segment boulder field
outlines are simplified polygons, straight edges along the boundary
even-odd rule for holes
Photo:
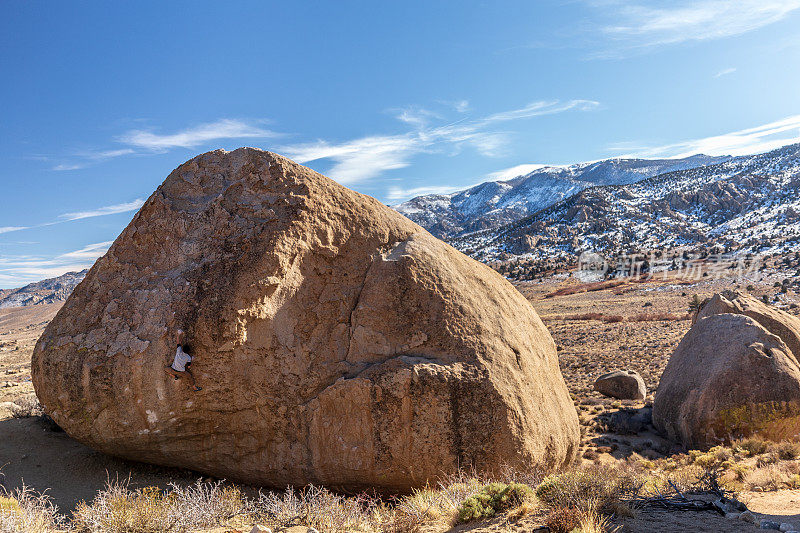
[[[495,271],[463,255],[375,199],[358,194],[309,169],[270,152],[243,147],[231,152],[218,150],[197,156],[174,170],[80,283],[37,343],[33,357],[33,383],[44,408],[69,435],[98,450],[124,458],[191,469],[231,480],[276,487],[314,483],[345,490],[376,489],[404,492],[460,468],[491,470],[505,467],[559,469],[574,460],[580,439],[577,416],[559,368],[554,341],[528,301]],[[164,371],[175,353],[175,331],[185,329],[194,377],[203,390],[196,392]]]
[[[673,353],[662,375],[655,397],[653,408],[653,422],[656,428],[690,448],[705,448],[735,439],[755,435],[774,440],[797,439],[800,434],[800,366],[794,348],[800,346],[800,319],[767,305],[748,295],[733,291],[726,291],[706,301],[699,311],[694,324]]]

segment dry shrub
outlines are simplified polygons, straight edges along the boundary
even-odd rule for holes
[[[556,508],[549,512],[545,520],[545,524],[549,529],[551,533],[569,533],[580,527],[583,516],[583,512],[576,508],[572,507],[568,508]]]
[[[682,315],[664,312],[658,313],[640,313],[628,318],[628,321],[633,322],[665,321],[670,321],[687,320],[690,318],[689,314],[682,314]]]
[[[583,321],[594,320],[604,320],[605,314],[598,312],[588,312],[586,313],[568,315],[564,318],[567,320]]]
[[[296,490],[289,488],[283,493],[272,492],[259,495],[259,499],[255,502],[252,512],[253,516],[267,525],[281,527],[300,525],[332,533],[364,531],[378,531],[386,511],[380,500],[363,494],[355,497],[347,497],[335,494],[322,487],[310,486],[302,490]],[[403,531],[399,527],[395,527],[394,531]]]
[[[249,512],[248,505],[238,488],[224,485],[220,482],[206,483],[199,480],[194,484],[184,487],[173,484],[166,490],[155,487],[131,490],[126,482],[109,482],[105,490],[98,493],[90,504],[81,501],[74,514],[73,524],[80,531],[95,533],[151,533],[167,531],[185,531],[191,528],[203,528],[219,526],[235,516]]]
[[[745,474],[744,479],[744,484],[747,489],[752,490],[757,487],[765,491],[773,491],[785,488],[797,488],[800,484],[800,465],[793,462],[773,464],[758,467]]]
[[[500,513],[518,507],[532,495],[532,489],[527,485],[516,483],[507,484],[501,483],[490,483],[483,486],[480,491],[463,501],[458,511],[459,520],[463,522],[491,518]]]
[[[33,393],[14,400],[10,407],[11,414],[13,418],[28,418],[42,416],[44,412],[37,398]]]
[[[66,518],[59,514],[56,508],[46,494],[35,493],[32,489],[23,486],[21,489],[17,489],[4,496],[0,496],[0,533],[53,533],[62,529],[66,522]]]
[[[565,316],[564,320],[583,321],[596,320],[611,323],[622,322],[625,318],[620,315],[609,315],[599,312],[589,312],[585,313],[575,314]]]
[[[601,514],[591,504],[588,509],[584,510],[573,508],[565,508],[555,509],[548,514],[545,520],[545,524],[549,529],[551,533],[604,533],[610,529],[611,522],[610,518]]]
[[[593,509],[602,513],[615,513],[621,515],[631,515],[631,510],[627,500],[637,494],[644,481],[644,475],[639,471],[627,466],[613,467],[593,465],[548,477],[536,488],[536,495],[542,503],[553,509],[562,508],[575,508],[587,512]]]
[[[780,460],[792,460],[800,458],[800,442],[792,441],[783,441],[772,446],[770,451],[775,453]]]
[[[594,509],[591,509],[584,513],[580,521],[579,533],[604,533],[610,530],[611,522],[610,517],[603,516]]]
[[[481,473],[473,471],[460,471],[445,477],[434,487],[417,490],[410,495],[397,500],[392,518],[383,527],[384,531],[411,533],[419,531],[426,525],[435,524],[453,527],[458,521],[458,512],[465,500],[477,494],[488,484],[494,483],[513,484],[523,484],[530,487],[535,486],[544,478],[543,472],[535,468],[523,471],[504,466],[491,473]],[[538,510],[536,503],[533,498],[524,500],[517,508],[511,510],[507,515],[509,519],[514,520]]]
[[[587,292],[598,291],[617,287],[626,283],[626,280],[613,280],[609,281],[605,281],[580,284],[562,288],[547,294],[543,297],[550,298],[558,296],[563,296]]]
[[[756,456],[765,453],[769,447],[769,443],[763,439],[757,436],[736,441],[732,443],[732,448],[737,451],[737,452],[747,456]]]

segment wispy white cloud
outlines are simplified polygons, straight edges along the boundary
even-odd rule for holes
[[[488,123],[522,119],[545,115],[555,114],[571,110],[587,111],[595,109],[599,107],[599,102],[591,100],[570,100],[565,102],[555,101],[541,101],[533,102],[521,108],[491,115],[485,118],[482,122]]]
[[[408,166],[411,156],[419,150],[420,142],[415,134],[390,136],[372,136],[336,144],[321,140],[317,142],[283,146],[279,149],[289,157],[303,163],[325,159],[333,160],[334,164],[327,173],[343,183],[350,183],[370,178],[388,170],[403,168]]]
[[[440,119],[442,118],[440,114],[421,107],[414,106],[406,108],[389,110],[395,113],[395,118],[405,123],[418,128],[423,128],[427,126],[431,120]]]
[[[27,229],[29,228],[26,226],[3,226],[5,227],[0,227],[0,234],[12,232]]]
[[[490,180],[497,181],[502,181],[511,179],[520,176],[528,174],[536,170],[549,166],[553,166],[555,165],[535,164],[522,164],[491,173],[487,176]]]
[[[152,130],[140,129],[130,130],[116,137],[115,141],[127,147],[113,149],[76,152],[51,168],[56,171],[70,171],[82,169],[102,161],[129,155],[163,153],[175,148],[193,148],[218,141],[232,139],[260,139],[277,137],[281,134],[263,128],[256,123],[241,120],[224,118],[213,122],[201,124],[171,133],[161,134]]]
[[[68,171],[81,169],[86,167],[86,164],[76,163],[61,163],[63,164],[58,164],[53,167],[52,166],[52,170],[59,171]]]
[[[400,187],[391,187],[388,191],[386,196],[389,201],[398,201],[405,200],[419,196],[432,194],[445,195],[455,192],[464,188],[459,186],[424,186],[404,189]]]
[[[113,241],[106,241],[104,242],[90,244],[80,249],[62,254],[56,257],[55,261],[72,260],[94,261],[99,257],[105,254],[108,249],[113,243]]]
[[[429,122],[438,115],[418,108],[401,112],[396,118],[407,124],[414,126],[414,130],[407,133],[394,135],[374,135],[338,143],[321,140],[315,142],[285,145],[277,149],[301,163],[328,159],[334,164],[325,172],[342,183],[351,183],[376,177],[386,171],[407,167],[414,156],[421,153],[444,153],[455,155],[468,146],[483,155],[492,157],[503,154],[508,141],[508,133],[491,129],[502,123],[574,110],[586,111],[598,108],[600,103],[589,100],[570,100],[566,101],[536,101],[521,108],[506,111],[475,119],[464,118],[458,121],[440,126],[430,126]]]
[[[36,228],[41,228],[87,218],[117,214],[133,211],[139,209],[144,203],[144,199],[137,199],[129,202],[101,207],[85,211],[71,212],[59,215],[58,220],[40,223],[28,226],[0,226],[0,234]]]
[[[667,3],[648,3],[617,0],[588,0],[589,4],[602,9],[614,17],[615,23],[602,27],[602,33],[615,43],[612,47],[600,51],[597,55],[611,57],[633,50],[645,50],[660,46],[695,41],[703,41],[731,37],[753,31],[782,20],[800,8],[800,0],[718,0],[682,1]]]
[[[66,213],[59,215],[59,218],[69,221],[93,217],[122,213],[137,210],[144,204],[144,199],[137,199],[130,202],[101,207],[92,210]]]
[[[46,278],[55,277],[71,271],[79,271],[92,265],[96,259],[105,254],[112,241],[90,244],[80,249],[49,257],[22,255],[0,257],[0,286],[12,287],[19,286]]]
[[[157,152],[179,147],[184,148],[193,148],[214,141],[226,139],[255,138],[266,138],[275,137],[279,134],[245,122],[240,120],[228,119],[222,119],[215,122],[202,124],[170,134],[159,134],[145,130],[132,130],[120,136],[118,140],[122,143],[138,148]]]
[[[717,72],[713,77],[715,78],[719,78],[733,73],[736,72],[737,68],[727,68]]]
[[[646,147],[639,144],[636,150],[624,155],[632,157],[670,157],[681,158],[700,153],[711,155],[748,155],[772,150],[788,144],[800,142],[800,115],[795,115],[759,126],[715,136],[690,140],[661,146],[652,146]],[[617,144],[609,149],[624,147],[624,144]]]
[[[136,150],[129,148],[118,149],[94,151],[89,151],[79,152],[73,155],[73,161],[59,164],[54,166],[51,170],[60,171],[68,171],[82,169],[95,163],[122,156],[135,154]]]

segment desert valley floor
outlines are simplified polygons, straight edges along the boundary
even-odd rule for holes
[[[658,436],[650,425],[629,431],[620,431],[613,413],[646,411],[670,354],[691,325],[687,311],[691,295],[707,296],[734,285],[726,280],[687,282],[679,279],[616,282],[604,284],[581,284],[570,278],[551,278],[544,281],[518,282],[516,286],[532,303],[550,331],[558,347],[560,365],[580,417],[582,435],[580,455],[583,462],[607,463],[629,459],[653,460],[681,451]],[[111,479],[130,479],[133,486],[166,486],[169,482],[190,483],[199,477],[190,471],[157,467],[115,459],[93,451],[32,418],[12,418],[9,403],[34,392],[30,379],[30,358],[36,340],[62,304],[50,304],[0,310],[0,481],[9,489],[25,484],[50,495],[62,511],[69,512],[82,500],[89,501]],[[635,517],[617,521],[624,531],[753,531],[758,527],[745,522],[728,520],[711,512],[678,512],[647,509],[637,512]],[[800,490],[768,490],[757,487],[739,494],[752,511],[779,521],[800,523]],[[611,400],[592,390],[592,382],[603,373],[621,368],[637,370],[648,386],[648,397],[642,402]],[[503,518],[487,524],[459,526],[452,531],[533,531],[536,524],[525,519],[511,523]],[[758,296],[771,290],[768,282],[748,289]],[[246,531],[250,529],[223,528],[218,531]]]

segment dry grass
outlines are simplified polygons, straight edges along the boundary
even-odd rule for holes
[[[173,485],[167,490],[151,487],[131,491],[126,482],[112,482],[89,503],[82,502],[75,511],[72,524],[75,530],[94,533],[116,532],[135,533],[153,533],[163,531],[185,531],[191,528],[213,527],[223,525],[233,518],[250,512],[249,505],[238,488],[218,483],[204,483],[199,481],[187,487]]]
[[[293,525],[301,525],[327,532],[365,532],[378,531],[381,525],[386,519],[386,506],[377,498],[362,495],[350,497],[334,494],[323,488],[311,486],[297,492],[291,488],[282,493],[274,493],[260,494],[258,500],[252,503],[249,514],[260,523],[274,527],[285,527]]]
[[[632,322],[641,322],[664,321],[688,320],[692,317],[688,313],[684,314],[680,314],[663,312],[653,313],[639,313],[631,317],[627,318],[627,321]]]
[[[33,393],[16,399],[11,405],[10,409],[12,417],[17,418],[25,418],[38,417],[43,415],[44,411],[37,398]]]
[[[770,491],[779,490],[787,488],[791,489],[800,488],[800,464],[793,461],[791,462],[775,463],[757,467],[746,473],[743,477],[745,488],[752,490]]]
[[[553,315],[545,317],[547,321],[557,320],[576,321],[589,321],[594,320],[606,323],[633,322],[648,322],[669,321],[690,320],[689,314],[680,314],[663,312],[657,313],[639,313],[635,315],[627,317],[617,314],[607,314],[600,312],[587,312],[568,315]]]
[[[800,488],[800,442],[769,442],[757,437],[735,441],[731,446],[716,446],[707,451],[691,450],[685,454],[679,454],[656,460],[640,460],[639,464],[651,474],[644,489],[654,493],[668,488],[663,483],[668,479],[685,491],[697,486],[707,473],[714,473],[724,488],[733,491],[749,490],[766,491]]]
[[[763,491],[800,485],[800,460],[786,460],[755,467],[760,457],[794,454],[794,447],[781,443],[762,446],[756,442],[742,442],[736,447],[716,447],[706,452],[696,451],[656,460],[631,460],[612,465],[579,466],[560,474],[543,477],[537,472],[522,472],[506,469],[491,476],[463,472],[443,480],[439,484],[390,500],[365,495],[343,496],[319,487],[264,493],[248,498],[238,487],[220,482],[198,482],[185,487],[173,485],[163,490],[153,487],[134,490],[125,483],[111,483],[90,502],[80,504],[70,522],[60,515],[47,497],[24,490],[0,499],[0,533],[69,531],[91,533],[133,533],[184,532],[213,527],[239,528],[258,523],[277,529],[298,525],[333,533],[356,532],[418,533],[436,528],[447,529],[466,519],[479,520],[497,517],[506,523],[546,524],[554,531],[597,533],[610,531],[610,517],[631,517],[636,513],[631,502],[670,491],[673,486],[687,493],[702,489],[704,474],[710,471],[726,474],[726,479],[742,488],[761,487]],[[743,461],[749,461],[754,468],[741,470],[738,479],[730,475]],[[479,502],[481,513],[459,516],[464,510],[478,508],[470,502]],[[512,497],[505,498],[507,487],[519,487]],[[749,450],[764,451],[754,457]]]
[[[602,513],[630,516],[632,511],[628,501],[639,493],[646,480],[646,476],[642,470],[631,465],[623,464],[617,467],[594,465],[575,469],[565,473],[547,477],[536,489],[536,496],[544,505],[551,509],[563,509],[574,508],[583,512],[596,511]]]
[[[626,280],[614,280],[610,281],[605,281],[579,284],[562,288],[544,295],[544,298],[551,298],[559,296],[564,296],[581,293],[599,291],[613,288],[625,284]]]
[[[58,513],[57,509],[46,495],[38,494],[25,486],[4,496],[0,496],[0,533],[50,533],[65,527],[66,519]]]
[[[545,524],[549,529],[551,533],[569,533],[580,527],[584,513],[580,510],[573,507],[567,508],[557,508],[550,511],[545,520]]]

